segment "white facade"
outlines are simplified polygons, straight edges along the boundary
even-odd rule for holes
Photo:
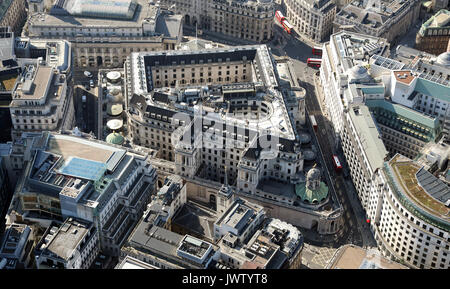
[[[282,2],[286,9],[286,18],[295,28],[294,30],[299,34],[305,36],[309,39],[317,43],[319,43],[332,33],[334,18],[336,14],[336,6],[334,0],[324,1],[300,0],[286,0]]]
[[[54,131],[71,129],[75,120],[75,114],[73,100],[73,93],[72,88],[68,86],[71,75],[71,45],[66,41],[48,41],[37,41],[34,49],[42,50],[46,55],[46,60],[26,58],[22,59],[23,67],[23,73],[19,77],[14,87],[10,107],[11,118],[13,126],[12,131],[12,139],[16,140],[21,137],[22,133],[27,132]],[[33,42],[23,41],[28,45],[32,45]]]

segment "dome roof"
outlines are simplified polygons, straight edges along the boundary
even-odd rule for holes
[[[107,125],[108,128],[112,130],[116,130],[121,129],[123,125],[123,121],[120,119],[110,119],[112,120],[108,120]]]
[[[310,169],[307,174],[307,180],[315,180],[319,179],[320,181],[321,174],[320,170],[314,167],[315,168]]]
[[[107,143],[121,145],[124,141],[124,137],[118,133],[114,132],[113,132],[106,137],[106,141]]]
[[[357,65],[350,69],[350,75],[352,78],[356,78],[359,79],[367,77],[368,73],[366,68],[365,67],[360,65]]]
[[[450,66],[450,52],[445,52],[441,54],[437,57],[437,63],[442,64],[440,65]]]
[[[107,114],[111,116],[117,116],[121,115],[123,111],[123,107],[121,103],[117,104],[108,103],[107,108]]]

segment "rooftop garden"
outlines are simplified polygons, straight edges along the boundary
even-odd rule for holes
[[[1,76],[0,79],[0,90],[7,91],[11,91],[14,87],[15,81],[16,83],[17,75],[15,74],[13,75],[9,75]]]
[[[426,192],[418,183],[416,176],[416,174],[421,167],[411,161],[400,160],[398,156],[391,160],[390,164],[397,178],[400,182],[400,185],[409,198],[427,211],[436,215],[446,216],[448,217],[450,213],[450,209],[440,202],[435,199]]]

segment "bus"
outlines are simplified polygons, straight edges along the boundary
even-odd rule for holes
[[[317,133],[318,129],[317,123],[314,115],[311,115],[310,118],[311,124],[315,132]]]
[[[287,20],[283,20],[283,22],[281,23],[285,31],[289,34],[291,34],[293,27]]]
[[[320,68],[321,64],[321,61],[323,61],[319,58],[308,58],[307,61],[307,65],[311,67],[313,67]]]
[[[275,14],[276,18],[281,25],[284,19],[285,21],[285,18],[281,11],[277,10]]]
[[[312,53],[313,55],[322,56],[322,47],[316,46],[314,48],[313,46]]]
[[[339,173],[342,171],[342,165],[337,155],[333,155],[332,158],[333,156],[333,164],[336,172]]]

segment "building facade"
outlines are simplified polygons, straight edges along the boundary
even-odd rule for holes
[[[200,29],[218,33],[228,36],[247,40],[260,43],[270,40],[273,36],[273,21],[275,13],[273,0],[244,1],[204,0],[187,1],[185,0],[164,0],[160,3],[170,10],[182,15],[185,23],[189,25],[196,26]]]
[[[27,14],[25,6],[26,0],[8,0],[0,2],[0,26],[7,26],[11,27],[12,31],[19,34],[26,18]]]
[[[415,22],[419,18],[420,6],[421,1],[413,0],[409,1],[397,0],[367,1],[359,0],[350,3],[339,11],[336,15],[333,26],[333,33],[343,30],[345,30],[368,35],[385,38],[389,43],[393,44],[397,41],[398,37],[404,34]]]
[[[18,183],[14,197],[9,209],[9,215],[20,215],[24,219],[32,220],[39,223],[45,223],[49,220],[63,220],[69,217],[79,218],[93,223],[99,233],[101,250],[106,253],[117,256],[121,246],[142,214],[156,184],[156,173],[149,162],[149,157],[147,153],[117,147],[101,142],[92,140],[85,136],[78,137],[65,134],[61,135],[45,132],[34,138],[35,146],[24,161],[24,171]],[[83,169],[90,166],[90,170]]]
[[[13,127],[11,132],[13,141],[21,137],[23,132],[58,131],[71,129],[75,121],[75,114],[73,100],[73,93],[72,88],[67,84],[70,82],[72,70],[71,61],[71,44],[66,41],[37,40],[33,41],[19,38],[16,43],[18,50],[18,56],[23,58],[20,76],[15,83],[12,95],[12,100],[10,104],[10,110]]]
[[[27,33],[30,38],[53,38],[58,39],[62,38],[72,43],[73,49],[74,65],[78,67],[121,67],[129,53],[139,51],[153,51],[174,49],[179,45],[182,35],[182,25],[181,16],[161,12],[160,8],[143,0],[120,0],[121,5],[111,7],[110,1],[102,0],[94,3],[83,0],[74,5],[74,0],[65,0],[54,4],[49,13],[37,12],[30,15],[27,24]],[[79,9],[73,8],[78,5]]]
[[[447,216],[450,190],[442,180],[438,179],[419,164],[398,153],[415,157],[428,144],[432,145],[439,140],[447,117],[447,95],[450,95],[445,54],[438,57],[416,53],[407,49],[397,49],[397,60],[384,57],[380,50],[361,61],[355,51],[358,42],[370,48],[372,37],[343,32],[332,35],[330,43],[324,45],[323,64],[321,68],[321,78],[324,89],[325,101],[349,167],[351,177],[379,248],[384,255],[415,268],[448,268],[449,225]],[[438,108],[431,107],[423,102],[432,101]],[[361,42],[356,40],[360,37],[367,40]]]
[[[442,9],[429,19],[423,23],[421,28],[418,32],[416,38],[416,48],[419,50],[424,51],[431,54],[439,55],[447,51],[447,47],[450,40],[450,11]]]
[[[286,0],[284,3],[287,18],[294,27],[296,32],[301,35],[306,37],[314,42],[319,43],[327,37],[333,32],[333,23],[336,13],[337,7],[334,1],[330,0],[326,1],[322,0],[321,1],[309,0]]]
[[[187,179],[199,181],[207,180],[223,184],[225,180],[242,193],[289,206],[296,210],[300,202],[296,190],[296,185],[302,185],[303,169],[305,160],[296,128],[305,125],[305,112],[304,97],[293,72],[286,63],[275,63],[267,47],[263,45],[236,48],[165,52],[133,53],[127,62],[125,69],[127,103],[126,107],[130,140],[135,144],[158,150],[158,157],[173,163],[175,173]],[[325,198],[330,207],[320,232],[325,233],[335,233],[341,228],[339,206],[329,198]],[[326,204],[307,206],[308,212]],[[214,193],[206,202],[217,204]]]

